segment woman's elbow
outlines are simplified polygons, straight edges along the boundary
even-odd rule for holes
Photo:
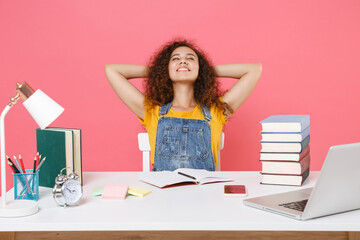
[[[260,63],[256,63],[256,68],[255,66],[256,72],[257,77],[258,75],[257,79],[258,81],[262,73],[262,64]]]
[[[256,63],[256,70],[260,75],[262,72],[262,64],[260,63]]]
[[[105,64],[105,65],[104,69],[105,73],[111,69],[112,64]]]
[[[112,71],[113,71],[112,64],[105,64],[104,71],[106,77],[109,82],[111,82],[112,77],[110,76],[113,76]]]
[[[106,75],[110,72],[112,72],[114,69],[114,64],[105,64],[104,70]]]

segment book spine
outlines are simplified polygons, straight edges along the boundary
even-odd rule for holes
[[[301,119],[301,131],[310,126],[310,117],[309,115],[305,115],[304,118]]]
[[[310,173],[310,167],[308,167],[304,172],[302,175],[302,179],[301,186],[303,184],[308,177]]]
[[[299,155],[299,160],[300,160],[306,156],[310,153],[310,145],[307,145]]]
[[[306,170],[307,169],[309,168],[310,164],[310,154],[307,155],[307,156],[303,158],[300,162],[301,168],[301,174],[303,174]]]
[[[310,141],[310,135],[306,137],[301,143],[301,152],[303,150],[309,145]]]
[[[303,141],[308,135],[309,137],[310,133],[311,130],[309,125],[308,127],[304,129],[301,133],[302,139]]]

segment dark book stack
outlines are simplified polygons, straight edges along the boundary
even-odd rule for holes
[[[310,115],[273,115],[260,122],[262,126],[261,137],[262,135],[261,145],[260,160],[262,164],[262,184],[288,185],[301,186],[309,175],[310,169],[310,148],[309,144],[310,140]]]

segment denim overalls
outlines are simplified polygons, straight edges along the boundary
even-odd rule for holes
[[[211,137],[210,122],[212,118],[209,109],[203,105],[201,108],[203,115],[206,120],[181,118],[161,116],[162,115],[167,114],[171,107],[172,102],[170,102],[161,106],[159,114],[160,118],[158,122],[157,128],[155,148],[154,166],[153,171],[163,171],[165,170],[172,171],[178,168],[183,168],[204,169],[210,171],[214,171],[215,169],[214,157],[212,153],[211,144]]]

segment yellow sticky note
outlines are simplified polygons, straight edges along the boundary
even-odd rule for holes
[[[130,186],[128,189],[128,194],[133,195],[139,197],[143,197],[151,193],[152,191],[141,187],[135,186]]]

